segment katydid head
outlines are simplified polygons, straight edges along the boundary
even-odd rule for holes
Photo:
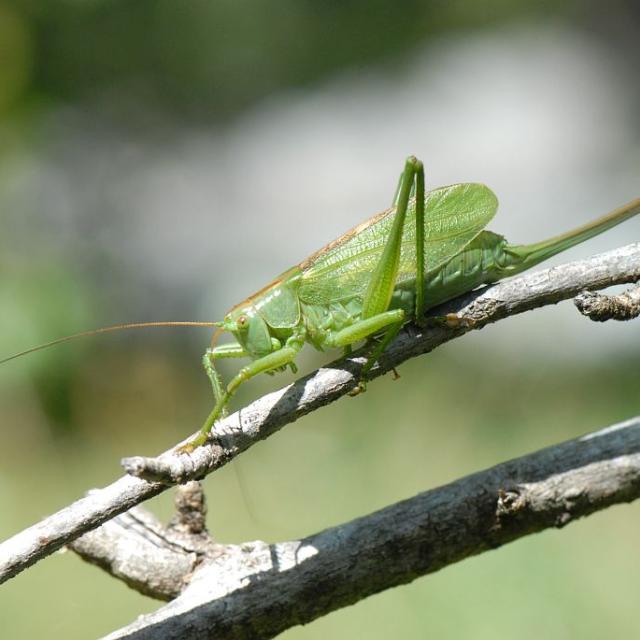
[[[283,348],[283,340],[290,338],[301,321],[300,302],[295,292],[296,280],[301,274],[299,267],[294,267],[277,278],[268,285],[228,311],[222,322],[218,324],[220,330],[231,333],[247,355],[255,361]]]
[[[232,309],[225,317],[221,325],[222,330],[232,333],[238,342],[249,355],[255,359],[265,356],[274,350],[274,342],[268,325],[252,304],[247,304]]]

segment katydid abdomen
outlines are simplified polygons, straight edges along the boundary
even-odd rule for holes
[[[431,308],[452,299],[481,285],[495,282],[511,274],[507,271],[513,267],[513,256],[504,250],[508,246],[504,237],[489,231],[483,231],[462,251],[444,264],[434,269],[429,269],[428,260],[425,266],[424,291],[425,309]],[[408,318],[415,318],[415,279],[404,281],[398,285],[392,298],[392,306],[404,309]]]
[[[640,200],[635,200],[635,206],[623,207],[573,230],[541,242],[525,245],[510,245],[504,237],[489,231],[483,231],[461,252],[440,268],[431,271],[427,270],[425,274],[425,302],[427,308],[440,304],[484,284],[489,284],[524,271],[553,256],[604,232],[609,229],[640,213]]]

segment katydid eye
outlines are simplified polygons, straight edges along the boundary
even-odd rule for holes
[[[248,322],[248,317],[243,315],[238,318],[237,323],[239,327],[245,327]]]

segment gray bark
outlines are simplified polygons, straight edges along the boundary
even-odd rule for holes
[[[589,291],[583,292],[574,298],[574,303],[580,312],[584,315],[595,321],[600,322],[611,320],[626,321],[640,316],[640,286],[636,286],[628,290],[621,294],[611,296]]]
[[[382,590],[408,582],[476,554],[480,554],[527,535],[554,527],[558,528],[607,506],[640,498],[640,416],[621,424],[527,455],[423,493],[369,515],[299,540],[270,544],[259,541],[237,545],[199,547],[195,544],[157,544],[155,558],[145,555],[146,570],[156,583],[159,576],[166,576],[169,590],[184,589],[175,600],[125,628],[110,634],[106,640],[197,639],[268,639],[295,625],[303,624]],[[118,521],[130,518],[127,513],[77,541],[100,548],[101,529],[118,529]],[[136,549],[144,538],[137,529],[119,527],[130,548]],[[106,535],[102,555],[114,555]],[[155,522],[151,532],[156,541],[162,528]],[[186,576],[179,577],[190,556],[192,564]],[[171,546],[174,560],[170,561],[165,550]]]
[[[94,530],[67,545],[85,560],[98,566],[143,594],[161,600],[171,600],[179,596],[191,580],[192,575],[205,559],[210,561],[225,553],[226,547],[216,544],[208,534],[205,525],[206,510],[203,490],[198,482],[190,482],[178,488],[176,498],[176,515],[165,528],[154,515],[140,507],[135,507],[111,520]]]

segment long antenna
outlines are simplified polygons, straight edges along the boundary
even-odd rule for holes
[[[180,321],[162,321],[158,322],[125,323],[86,331],[57,339],[25,350],[0,360],[0,365],[25,355],[59,344],[84,337],[123,330],[156,327],[219,327],[220,323],[214,322]]]

